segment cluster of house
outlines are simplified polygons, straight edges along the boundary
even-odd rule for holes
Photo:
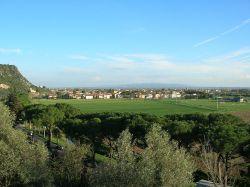
[[[247,102],[249,101],[241,96],[220,96],[221,90],[192,90],[192,92],[187,89],[148,89],[136,89],[138,90],[132,89],[90,89],[86,90],[82,89],[49,89],[42,94],[31,88],[30,93],[31,97],[37,98],[58,99],[84,99],[88,100],[95,99],[120,99],[124,98],[131,99],[176,99],[181,98],[194,99],[203,98],[201,94],[204,93],[208,93],[210,99],[216,99],[220,102]],[[6,88],[5,85],[0,84],[0,88],[2,87]]]
[[[182,97],[182,93],[180,91],[172,90],[154,91],[156,90],[142,90],[138,91],[130,90],[91,90],[87,91],[75,90],[66,90],[68,89],[62,91],[54,90],[50,90],[47,96],[48,99],[56,99],[60,98],[67,99],[88,99],[86,100],[93,99],[115,99],[128,98],[149,99],[157,99],[174,98],[178,98]]]
[[[176,91],[172,90],[174,91],[167,91],[159,92],[143,93],[139,92],[135,94],[135,98],[148,99],[160,99],[175,98],[181,98],[182,96],[181,92]]]

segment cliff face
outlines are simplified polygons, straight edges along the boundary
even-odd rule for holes
[[[31,88],[35,88],[35,86],[30,83],[19,71],[16,66],[12,65],[10,65],[0,64],[0,98],[2,98],[6,97],[7,94],[12,91],[20,93],[27,93],[30,89]]]

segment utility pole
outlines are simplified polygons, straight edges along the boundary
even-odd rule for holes
[[[218,111],[219,104],[218,99],[218,95],[217,97],[217,109]]]
[[[45,139],[46,133],[45,135],[46,127],[47,126],[43,126],[43,131],[44,137]]]

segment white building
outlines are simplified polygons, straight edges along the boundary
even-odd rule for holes
[[[92,99],[95,97],[92,95],[87,95],[86,94],[85,99],[89,99],[87,100]]]
[[[154,95],[154,99],[160,99],[161,95],[157,93],[157,94]]]
[[[180,98],[181,96],[181,94],[179,92],[175,91],[174,91],[170,94],[170,98]]]
[[[147,94],[145,98],[146,99],[152,99],[153,98],[153,94]]]
[[[112,94],[104,94],[103,97],[104,95],[104,99],[111,99],[112,98]]]
[[[114,98],[119,99],[123,98],[123,96],[119,93],[115,93],[114,96]]]

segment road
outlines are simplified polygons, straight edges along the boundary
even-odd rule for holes
[[[36,142],[41,142],[45,144],[45,145],[47,144],[47,140],[44,138],[38,135],[34,134],[31,135],[31,132],[33,132],[21,126],[23,125],[20,124],[16,124],[16,126],[14,128],[23,132],[28,136],[31,141]],[[54,149],[62,151],[60,150],[62,149],[58,149],[58,145],[54,143],[51,143],[51,148]]]

